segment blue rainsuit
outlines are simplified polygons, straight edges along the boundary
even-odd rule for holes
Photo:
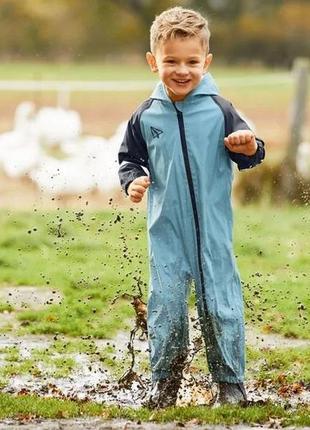
[[[217,88],[211,75],[207,73],[196,88],[182,102],[171,102],[163,84],[159,83],[149,99],[144,102],[131,117],[119,153],[119,174],[122,187],[126,191],[131,181],[149,171],[152,185],[148,188],[148,225],[150,268],[150,282],[148,306],[148,323],[151,367],[154,381],[171,376],[175,362],[185,357],[188,347],[188,321],[187,302],[190,282],[194,281],[199,319],[206,346],[208,365],[214,381],[223,382],[242,382],[244,375],[244,333],[243,302],[240,280],[234,258],[232,246],[232,223],[231,190],[233,174],[232,160],[237,163],[239,170],[253,167],[264,159],[264,143],[256,138],[258,149],[254,156],[232,153],[224,146],[224,137],[237,130],[250,129],[230,103],[218,95]]]

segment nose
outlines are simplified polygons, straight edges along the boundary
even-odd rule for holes
[[[186,75],[188,74],[188,70],[185,64],[180,63],[180,65],[179,63],[176,69],[176,73],[179,75]]]

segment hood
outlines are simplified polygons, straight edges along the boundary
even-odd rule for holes
[[[210,73],[206,73],[208,74],[204,75],[197,87],[192,90],[186,97],[186,100],[199,95],[218,95],[219,92],[215,81]],[[168,95],[165,87],[163,83],[159,82],[156,86],[152,93],[150,97],[154,99],[165,100],[171,101]]]

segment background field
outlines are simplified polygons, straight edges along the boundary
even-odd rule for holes
[[[210,71],[217,80],[222,95],[229,99],[249,118],[254,122],[258,134],[264,137],[268,145],[269,152],[281,152],[287,144],[290,131],[290,113],[294,91],[294,83],[292,75],[288,70],[236,66],[224,67],[216,63],[216,57]],[[0,79],[5,80],[9,79],[60,80],[150,80],[156,83],[156,77],[150,73],[144,63],[132,64],[116,64],[98,63],[76,64],[24,63],[1,64]],[[126,121],[135,108],[150,94],[151,90],[128,92],[94,92],[72,93],[70,106],[81,113],[85,133],[97,134],[108,137],[114,133],[117,126],[121,121]],[[18,103],[24,100],[33,100],[39,107],[45,105],[54,105],[58,102],[56,92],[6,92],[2,91],[0,101],[0,132],[11,128],[14,111]],[[310,110],[308,107],[305,131],[305,137],[309,135],[309,120]]]

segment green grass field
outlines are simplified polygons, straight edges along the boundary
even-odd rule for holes
[[[145,79],[143,80],[155,79],[155,75],[150,72],[147,64],[142,57],[141,62],[131,63],[108,63],[104,62],[90,63],[56,63],[26,62],[17,62],[1,63],[0,79],[7,80],[31,79],[52,80],[136,80]],[[261,67],[251,67],[232,66],[229,70],[225,67],[218,64],[215,58],[212,67],[217,76],[222,77],[233,76],[266,75],[271,73],[286,74],[287,70],[277,69],[268,69]]]
[[[116,379],[130,366],[127,359],[118,367],[114,357],[115,351],[112,346],[99,351],[92,342],[93,338],[113,338],[120,329],[129,332],[134,313],[130,302],[117,297],[124,293],[137,294],[140,286],[146,296],[148,276],[147,246],[145,229],[146,221],[144,211],[136,208],[121,211],[114,207],[109,210],[94,212],[67,210],[26,212],[2,210],[0,214],[1,237],[0,242],[0,287],[29,285],[60,291],[64,298],[60,305],[51,304],[40,310],[15,308],[4,301],[0,302],[0,312],[16,314],[20,324],[18,328],[9,322],[1,327],[1,332],[15,336],[29,334],[59,334],[48,348],[32,350],[31,357],[22,359],[18,347],[7,347],[0,351],[4,360],[0,373],[0,387],[5,387],[9,378],[15,375],[30,375],[34,377],[67,377],[76,365],[68,353],[79,352],[102,359]],[[247,206],[235,208],[235,252],[244,288],[247,324],[269,333],[279,333],[284,336],[309,339],[309,297],[308,290],[310,250],[307,234],[309,230],[309,211],[307,207],[290,207],[276,208]],[[196,407],[175,408],[154,414],[142,408],[137,411],[130,409],[26,396],[14,396],[2,393],[0,397],[0,418],[14,417],[18,419],[25,417],[65,418],[82,416],[101,416],[105,419],[120,418],[135,420],[166,422],[176,420],[183,422],[195,419],[202,423],[223,423],[227,424],[268,422],[271,416],[285,425],[309,425],[307,405],[291,409],[276,405],[251,406],[245,409],[230,407],[221,408],[217,411]],[[272,350],[260,350],[248,346],[246,377],[262,385],[271,384],[275,390],[292,389],[299,384],[308,384],[310,380],[310,348],[291,348]],[[208,372],[204,353],[195,357],[193,371],[204,374]],[[145,358],[136,368],[141,373],[150,372]]]
[[[280,406],[270,404],[266,405],[253,406],[248,408],[228,407],[228,406],[217,409],[213,409],[202,407],[174,408],[170,408],[164,411],[150,411],[144,408],[137,410],[129,408],[120,408],[116,406],[105,406],[88,402],[74,402],[69,400],[49,399],[42,399],[35,396],[23,396],[15,397],[5,394],[0,394],[0,418],[10,418],[14,417],[25,422],[29,421],[38,417],[47,418],[64,418],[97,416],[103,420],[120,419],[124,419],[137,422],[146,421],[161,423],[176,422],[181,428],[183,423],[190,422],[196,424],[206,424],[219,425],[224,423],[228,425],[244,424],[248,423],[277,425],[286,426],[310,426],[309,411],[307,407],[298,407],[293,413],[285,408]]]
[[[97,213],[66,211],[21,213],[2,211],[0,217],[2,235],[0,241],[0,281],[2,285],[28,285],[54,288],[63,292],[64,298],[62,305],[50,305],[46,310],[38,311],[25,310],[19,313],[19,319],[28,322],[24,330],[34,333],[53,333],[58,332],[75,336],[90,335],[97,337],[112,336],[119,328],[124,328],[126,319],[133,313],[126,301],[118,300],[112,305],[113,299],[124,292],[137,294],[140,283],[145,291],[148,280],[148,269],[145,227],[145,214],[135,209],[121,212],[116,210]],[[310,304],[308,291],[309,283],[310,251],[308,238],[309,224],[309,208],[270,208],[240,207],[235,210],[235,252],[243,283],[248,324],[258,326],[269,332],[274,332],[293,337],[310,338],[308,321]]]
[[[0,418],[10,417],[14,417],[20,420],[28,421],[37,417],[50,418],[62,418],[98,416],[103,420],[120,419],[125,419],[131,421],[148,421],[160,423],[175,422],[181,427],[182,423],[191,422],[194,420],[195,424],[210,424],[217,425],[222,424],[231,425],[245,423],[271,423],[281,423],[281,426],[306,426],[310,424],[308,407],[298,407],[293,414],[283,407],[270,404],[262,406],[255,406],[247,408],[229,407],[224,407],[213,410],[209,408],[200,407],[178,408],[170,408],[164,411],[157,411],[153,412],[143,408],[136,410],[129,408],[120,408],[116,406],[112,406],[108,407],[88,402],[75,402],[67,400],[51,399],[43,399],[33,396],[22,396],[15,398],[5,394],[0,394]]]

